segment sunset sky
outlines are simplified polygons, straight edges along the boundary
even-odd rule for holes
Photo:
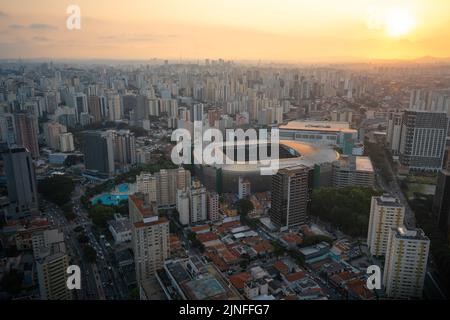
[[[39,0],[0,0],[0,58],[8,58],[147,59],[151,58],[186,59],[220,58],[224,59],[309,62],[319,61],[373,59],[409,59],[425,56],[450,57],[450,0],[221,0]],[[70,31],[66,28],[67,6],[76,3],[81,9],[81,30]]]

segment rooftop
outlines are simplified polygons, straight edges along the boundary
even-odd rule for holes
[[[284,125],[279,126],[279,130],[296,130],[315,131],[344,132],[355,132],[358,130],[350,129],[350,126],[348,122],[324,121],[292,121]]]

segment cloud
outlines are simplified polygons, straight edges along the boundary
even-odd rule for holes
[[[4,18],[9,17],[9,15],[2,11],[0,11],[0,18]]]
[[[135,35],[137,34],[129,35],[123,34],[121,35],[110,35],[102,36],[98,37],[99,40],[104,41],[115,41],[138,42],[161,42],[170,39],[178,38],[178,35],[172,34],[147,34]]]
[[[54,26],[48,24],[38,23],[33,23],[28,26],[31,29],[35,29],[42,30],[44,29],[49,30],[54,30],[58,29]]]
[[[14,24],[7,26],[11,29],[20,29],[24,28],[24,26],[19,24]]]

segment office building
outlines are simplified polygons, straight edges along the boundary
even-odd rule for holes
[[[32,157],[35,159],[39,157],[38,131],[38,125],[36,116],[34,114],[26,112],[14,113],[16,136],[16,141],[17,145],[25,147],[30,152]]]
[[[446,113],[406,110],[403,115],[400,148],[400,164],[410,170],[431,171],[437,171],[442,168],[448,128],[448,119]]]
[[[114,144],[112,132],[91,131],[87,131],[83,133],[84,140],[82,149],[84,154],[85,169],[94,171],[107,176],[114,174],[115,170],[114,157]]]
[[[373,166],[371,161],[369,157],[359,156],[347,156],[343,155],[341,158],[333,162],[332,167],[332,186],[338,188],[346,187],[350,186],[363,187],[373,187],[374,185],[375,175]]]
[[[310,168],[302,165],[280,169],[272,178],[272,201],[270,217],[271,221],[277,228],[286,229],[304,224],[307,222],[310,205],[313,181],[313,172]]]
[[[387,145],[391,151],[394,156],[398,155],[400,151],[400,146],[402,126],[403,112],[392,112],[388,114],[387,138]]]
[[[383,281],[387,297],[395,299],[421,299],[423,294],[424,281],[426,276],[428,256],[429,254],[430,241],[421,229],[416,229],[408,230],[403,227],[390,229],[386,253]]]
[[[132,236],[132,245],[134,253],[136,276],[138,286],[145,281],[151,278],[157,270],[163,268],[164,262],[170,255],[169,238],[169,221],[164,217],[159,217],[153,206],[145,198],[143,194],[137,193],[129,197],[129,212],[131,224]]]
[[[402,227],[404,222],[405,208],[400,202],[399,200],[389,195],[385,195],[381,196],[372,197],[369,222],[367,245],[372,256],[385,256],[389,238],[389,233],[392,228],[397,228]]]
[[[434,196],[433,205],[433,210],[432,214],[434,222],[438,225],[439,229],[446,234],[448,234],[450,230],[450,171],[447,169],[442,169],[439,173]]]
[[[101,101],[100,97],[94,95],[90,95],[88,99],[88,104],[89,112],[93,117],[93,123],[97,123],[102,121],[102,114]]]
[[[37,210],[38,206],[38,193],[34,165],[29,151],[22,147],[14,147],[16,148],[11,148],[2,154],[4,163],[8,194],[8,198],[10,202],[13,215],[28,213]]]

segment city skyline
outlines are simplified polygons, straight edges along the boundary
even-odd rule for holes
[[[190,1],[188,5],[178,0],[166,1],[134,1],[124,4],[101,1],[77,1],[81,11],[81,30],[70,30],[66,28],[67,8],[72,2],[47,0],[41,2],[21,1],[0,1],[0,43],[3,49],[0,55],[1,59],[32,59],[41,58],[64,59],[99,59],[136,60],[156,58],[169,59],[214,59],[295,62],[359,62],[383,59],[397,59],[412,60],[425,57],[450,58],[448,40],[450,23],[444,14],[450,10],[450,3],[440,0],[433,1],[433,7],[423,0],[407,1],[358,1],[330,2],[288,1],[281,3],[273,0],[237,2],[201,1]]]

